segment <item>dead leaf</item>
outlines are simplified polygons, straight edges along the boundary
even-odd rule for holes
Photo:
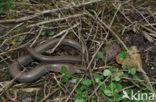
[[[142,63],[141,54],[140,56],[139,51],[136,46],[131,46],[129,52],[130,50],[131,56],[129,55],[127,55],[125,59],[121,61],[119,56],[116,56],[116,60],[118,64],[122,64],[127,63],[132,66],[136,67],[137,71],[141,72],[140,71],[138,67],[138,65],[134,59],[134,56],[140,65],[142,69]]]

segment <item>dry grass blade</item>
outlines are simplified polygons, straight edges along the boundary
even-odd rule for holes
[[[75,18],[82,16],[84,14],[76,14],[74,15],[73,15],[61,18],[51,20],[40,22],[36,24],[29,25],[28,28],[31,27],[37,26],[49,23],[54,22],[56,22],[68,19]]]

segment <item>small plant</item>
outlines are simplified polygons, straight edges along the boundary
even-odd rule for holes
[[[101,77],[101,79],[98,84],[99,85],[99,89],[98,89],[102,94],[102,96],[106,97],[107,101],[112,102],[117,102],[121,101],[121,96],[123,95],[119,95],[118,91],[119,92],[122,88],[122,85],[121,76],[123,76],[123,72],[118,71],[118,68],[112,66],[111,65],[109,69],[105,69],[103,72],[103,75],[99,75],[94,76],[94,79],[98,78],[96,77],[99,76],[100,79]],[[103,76],[103,79],[102,77]]]
[[[54,36],[56,34],[54,32],[50,32],[48,35],[50,36]],[[41,36],[45,36],[46,35],[46,31],[42,31],[41,34]]]
[[[127,72],[133,75],[137,74],[136,73],[136,68],[132,65],[130,65],[130,61],[131,61],[131,60],[124,62],[123,61],[122,67],[123,69],[127,69],[129,71]],[[122,51],[118,54],[119,58],[120,62],[121,61],[125,60],[128,56],[128,55],[127,51]],[[132,52],[133,56],[135,53],[136,52]]]
[[[44,35],[53,36],[55,35],[55,32],[51,31],[52,32],[42,31],[41,34],[41,36],[46,36]],[[52,26],[52,24],[46,23],[45,26],[48,27]],[[46,17],[43,21],[47,22],[48,21],[50,20],[47,18]]]
[[[49,35],[50,36],[54,36],[56,34],[54,32],[50,32]]]
[[[105,71],[104,69],[103,75],[105,76],[109,76],[111,73],[111,71],[107,69]]]
[[[98,57],[99,59],[103,59],[104,57],[103,53],[102,52],[98,52]]]
[[[62,66],[60,70],[60,72],[63,76],[62,77],[62,82],[64,83],[68,82],[71,77],[72,79],[72,73],[71,72],[67,73],[65,72],[67,72],[67,68],[64,66]]]
[[[41,34],[43,36],[45,36],[46,32],[44,31],[42,31]]]
[[[88,93],[88,88],[92,85],[92,81],[89,79],[82,79],[81,83],[81,87],[80,88],[76,88],[75,93],[76,91],[76,95],[75,102],[85,102],[85,99],[89,96]]]
[[[3,10],[8,10],[12,9],[12,0],[0,0],[0,12],[5,11]]]
[[[122,61],[126,58],[128,53],[127,52],[126,50],[122,51],[118,54],[118,55],[120,59],[120,61]]]
[[[104,79],[104,76],[102,75],[100,75],[96,73],[94,73],[93,76],[95,80],[96,83],[102,82],[100,81]]]

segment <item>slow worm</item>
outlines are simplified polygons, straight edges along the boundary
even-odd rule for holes
[[[68,72],[79,73],[83,73],[85,70],[85,68],[81,66],[74,65],[72,64],[80,63],[81,61],[81,57],[65,56],[45,56],[40,53],[51,48],[55,46],[59,40],[60,39],[55,39],[53,40],[49,40],[46,42],[38,46],[33,49],[28,47],[27,49],[30,54],[20,57],[15,61],[14,61],[10,64],[8,68],[9,70],[10,75],[18,81],[21,82],[31,82],[36,80],[45,74],[51,71],[58,72],[60,71],[61,66],[66,66]],[[82,52],[82,48],[81,48],[80,44],[72,40],[66,39],[65,39],[59,44],[62,45],[66,45],[74,48],[81,52]],[[24,72],[22,73],[21,67],[29,64],[35,59],[36,59],[42,62],[42,63],[38,65],[34,68],[28,71],[29,72]],[[69,63],[71,64],[66,64]]]

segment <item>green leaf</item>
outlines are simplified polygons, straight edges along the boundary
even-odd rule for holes
[[[136,54],[136,52],[132,52],[132,55]]]
[[[62,76],[62,81],[65,83],[68,81],[70,80],[68,79],[72,77],[72,73],[70,72]],[[66,71],[66,67],[62,66],[61,71],[60,71],[63,75]]]
[[[125,50],[123,51],[121,51],[118,55],[120,59],[120,61],[124,60],[127,56],[127,51]]]
[[[48,21],[49,19],[48,18],[44,18],[44,21]]]
[[[99,89],[101,92],[104,92],[105,88],[105,86],[106,85],[102,84]]]
[[[111,72],[109,69],[105,69],[103,73],[104,76],[108,76],[112,73]]]
[[[92,84],[92,81],[88,79],[84,80],[82,80],[81,83],[82,85],[89,86]]]
[[[103,76],[96,73],[93,74],[96,84],[97,83],[99,83],[104,77]]]
[[[70,72],[67,74],[66,75],[67,78],[71,78],[72,77],[72,73]]]
[[[88,90],[86,90],[85,93],[84,97],[87,98],[88,96]]]
[[[104,91],[105,95],[110,96],[112,96],[112,91],[108,89],[105,89]]]
[[[82,97],[82,90],[77,88],[75,90],[77,97],[81,95]]]
[[[108,85],[108,89],[111,89],[109,90],[114,91],[116,87],[115,83],[113,82],[112,82]]]
[[[130,74],[135,75],[136,73],[136,68],[134,67],[130,67],[128,71]]]
[[[82,91],[85,90],[87,87],[83,85],[80,87],[81,92]]]
[[[115,76],[114,79],[116,81],[120,81],[120,77],[119,76]]]
[[[115,83],[117,91],[120,91],[122,89],[122,85],[119,83]]]
[[[141,80],[140,76],[134,75],[133,74],[133,79],[136,79]]]
[[[116,69],[118,68],[114,66],[110,66],[109,69],[111,72],[118,70]]]
[[[115,74],[114,75],[114,80],[116,81],[120,81],[120,78],[123,74],[123,72],[119,72]]]
[[[103,53],[102,52],[98,52],[98,58],[103,59],[104,57]]]
[[[41,34],[43,36],[47,33],[44,31],[42,31]]]
[[[13,9],[12,8],[12,1],[11,0],[7,2],[8,11],[9,10]]]
[[[4,9],[9,10],[12,8],[12,0],[0,0],[0,11],[1,13]]]
[[[60,73],[63,74],[67,71],[67,68],[65,66],[61,66]]]
[[[132,89],[127,89],[125,90],[128,95],[130,95],[132,91]]]
[[[122,100],[122,99],[121,95],[120,95],[116,93],[113,94],[113,95],[115,102],[118,102]]]
[[[64,75],[62,76],[62,80],[64,83],[68,82],[69,79]]]
[[[92,98],[91,101],[92,102],[96,102],[96,99]]]
[[[54,32],[50,32],[49,35],[50,36],[52,36],[56,34]]]
[[[113,98],[106,97],[107,102],[117,102],[112,99]]]
[[[129,78],[129,75],[124,73],[123,76],[123,77],[128,78]]]
[[[82,90],[78,88],[75,89],[76,95],[76,99],[83,99],[82,92]]]

